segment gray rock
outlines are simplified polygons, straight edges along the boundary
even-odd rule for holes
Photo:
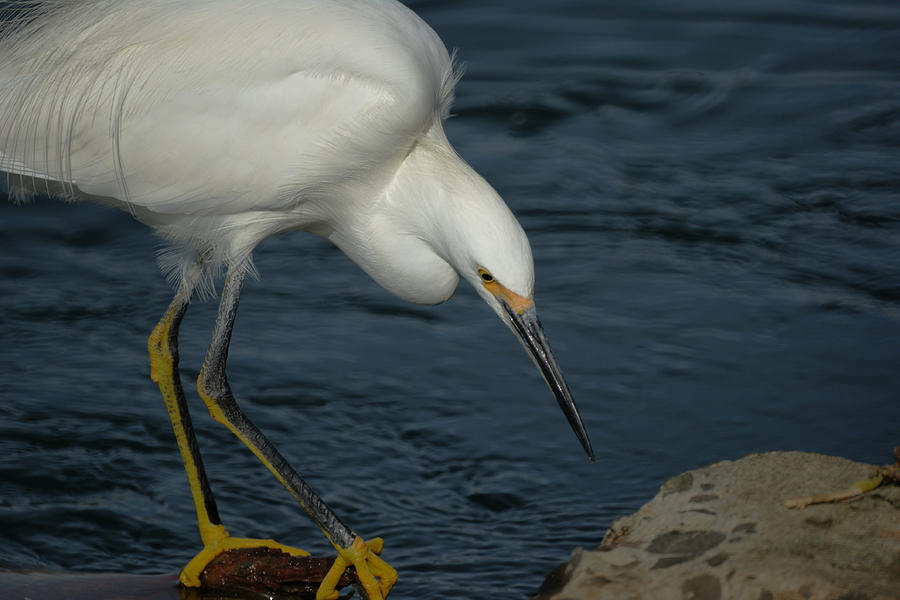
[[[636,513],[615,521],[596,550],[575,549],[568,564],[562,565],[550,575],[535,600],[634,600],[900,600],[900,485],[885,485],[851,501],[812,505],[798,511],[785,508],[784,501],[789,498],[846,489],[860,479],[871,477],[876,467],[839,458],[799,452],[773,452],[715,464],[680,475],[664,483],[656,497]]]

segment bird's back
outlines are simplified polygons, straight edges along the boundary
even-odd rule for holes
[[[435,33],[404,6],[389,0],[60,0],[40,3],[27,0],[17,22],[8,18],[0,42],[0,171],[69,183],[75,192],[125,202],[150,224],[162,226],[178,218],[232,218],[253,213],[288,214],[306,201],[345,197],[354,186],[376,192],[415,141],[448,109],[454,81],[449,55]]]

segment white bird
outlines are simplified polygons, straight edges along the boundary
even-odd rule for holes
[[[535,310],[532,253],[522,228],[494,189],[454,152],[443,131],[459,74],[443,43],[429,26],[396,0],[27,0],[0,5],[0,168],[15,199],[41,191],[125,208],[169,241],[174,249],[162,259],[178,283],[175,297],[150,337],[151,373],[164,397],[192,489],[204,549],[182,570],[181,582],[194,587],[207,562],[227,548],[270,545],[301,553],[266,540],[231,539],[220,520],[201,460],[177,371],[177,329],[193,294],[225,270],[226,274],[215,328],[197,386],[213,417],[234,432],[290,491],[337,548],[339,557],[317,596],[334,599],[336,578],[352,563],[369,598],[386,597],[397,575],[380,557],[381,540],[364,541],[345,525],[243,414],[230,391],[225,374],[226,357],[243,279],[252,272],[251,251],[266,237],[301,229],[330,240],[386,290],[412,303],[435,304],[449,299],[461,278],[467,281],[520,339],[546,380],[589,457],[594,456],[578,411],[545,338]]]

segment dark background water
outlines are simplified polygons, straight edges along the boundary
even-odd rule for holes
[[[525,598],[574,546],[595,546],[611,519],[639,508],[668,476],[715,461],[768,450],[807,450],[885,464],[900,436],[900,7],[895,1],[660,2],[425,0],[411,3],[468,66],[447,131],[459,151],[501,192],[529,232],[537,264],[537,305],[593,439],[598,461],[590,465],[522,348],[472,292],[463,288],[445,307],[412,307],[392,298],[323,241],[301,234],[266,241],[255,255],[262,280],[247,285],[229,361],[232,385],[250,415],[357,532],[386,538],[385,556],[402,575],[392,598]],[[0,205],[0,568],[164,572],[177,570],[200,547],[190,497],[165,411],[148,373],[145,340],[171,295],[153,260],[160,243],[142,225],[120,211],[40,200],[27,206]],[[235,535],[269,536],[322,553],[331,549],[266,470],[191,397],[200,439],[225,522]],[[182,330],[182,364],[185,381],[197,376],[216,303],[194,305]]]

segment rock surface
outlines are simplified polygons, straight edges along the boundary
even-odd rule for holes
[[[900,600],[900,485],[886,485],[850,501],[812,505],[798,511],[783,506],[788,498],[846,489],[859,480],[872,476],[877,467],[840,458],[797,452],[772,452],[714,464],[667,480],[655,498],[634,514],[614,521],[599,547],[591,551],[575,549],[569,562],[549,575],[535,600],[623,600],[638,599],[669,600]]]

